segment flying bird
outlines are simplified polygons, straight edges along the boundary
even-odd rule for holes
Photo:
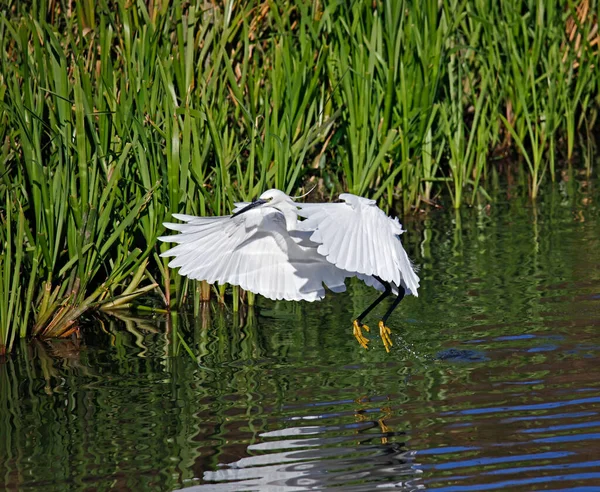
[[[169,263],[170,268],[180,268],[179,274],[192,279],[213,283],[237,285],[243,289],[274,300],[307,301],[311,302],[324,299],[326,287],[334,292],[346,291],[345,280],[350,277],[356,277],[383,293],[353,321],[353,333],[362,347],[367,348],[368,340],[361,330],[370,328],[361,321],[381,302],[392,294],[396,298],[379,322],[380,336],[388,353],[392,344],[387,319],[406,294],[418,295],[419,278],[400,240],[400,235],[404,232],[397,218],[392,219],[377,206],[375,201],[347,193],[341,194],[339,203],[299,203],[280,190],[270,189],[250,203],[236,203],[232,215],[207,217],[173,214],[174,218],[184,223],[163,223],[166,228],[180,232],[175,235],[158,237],[162,241],[178,244],[160,255],[164,257],[174,257]]]

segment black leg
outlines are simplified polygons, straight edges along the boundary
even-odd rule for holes
[[[401,286],[397,288],[399,292],[396,298],[391,306],[385,314],[382,319],[382,320],[384,324],[386,323],[388,318],[402,300],[405,295],[405,289]]]
[[[392,293],[392,290],[390,284],[376,276],[373,276],[385,287],[385,291],[370,305],[355,319],[362,325],[362,319],[366,316],[379,304]],[[394,301],[394,308],[397,304]]]

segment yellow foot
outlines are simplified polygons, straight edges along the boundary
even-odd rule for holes
[[[390,352],[390,349],[393,344],[390,337],[391,331],[384,323],[383,321],[379,321],[379,323],[380,335],[383,342],[385,348],[388,353]]]
[[[363,327],[366,331],[370,330],[368,326],[361,324],[358,320],[354,320],[353,325],[353,333],[355,337],[359,343],[363,348],[367,349],[369,340],[364,336],[362,332]]]
[[[381,438],[381,442],[382,444],[386,444],[388,443],[388,439],[387,434],[389,432],[389,428],[385,423],[383,418],[378,420],[378,423],[380,428],[383,435]]]
[[[380,428],[382,433],[386,433],[389,432],[389,428],[385,423],[384,418],[382,418],[378,420],[378,424]]]

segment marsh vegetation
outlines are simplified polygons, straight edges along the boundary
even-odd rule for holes
[[[186,303],[197,313],[201,302],[212,296],[223,301],[227,286],[211,287],[185,280],[169,272],[156,239],[170,213],[228,214],[234,201],[251,199],[272,186],[290,193],[316,185],[315,197],[328,199],[343,190],[377,199],[384,208],[407,215],[434,205],[454,207],[494,205],[494,196],[508,179],[520,193],[536,200],[543,185],[554,182],[564,170],[592,175],[599,83],[597,1],[492,0],[358,1],[212,2],[47,1],[29,2],[6,0],[1,8],[0,54],[0,355],[10,350],[17,336],[61,337],[76,331],[79,317],[91,309],[123,309],[152,292],[137,309],[178,309]],[[253,298],[233,289],[233,306]]]

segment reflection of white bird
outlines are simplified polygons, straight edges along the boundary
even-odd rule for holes
[[[316,301],[325,297],[324,285],[334,292],[344,292],[346,278],[354,276],[383,292],[354,322],[354,335],[365,349],[369,340],[362,334],[362,319],[385,298],[393,293],[397,297],[379,323],[381,337],[388,352],[391,342],[386,321],[406,293],[417,295],[419,280],[403,247],[399,237],[403,232],[398,219],[392,219],[376,206],[375,201],[348,194],[340,194],[341,203],[299,204],[280,190],[273,189],[265,192],[256,200],[250,203],[238,203],[231,216],[206,217],[172,214],[175,218],[185,222],[181,224],[164,223],[167,228],[181,232],[177,235],[160,237],[160,240],[179,244],[160,255],[176,257],[168,264],[172,268],[181,267],[179,273],[192,279],[205,280],[209,283],[238,285],[245,290],[273,299]]]

